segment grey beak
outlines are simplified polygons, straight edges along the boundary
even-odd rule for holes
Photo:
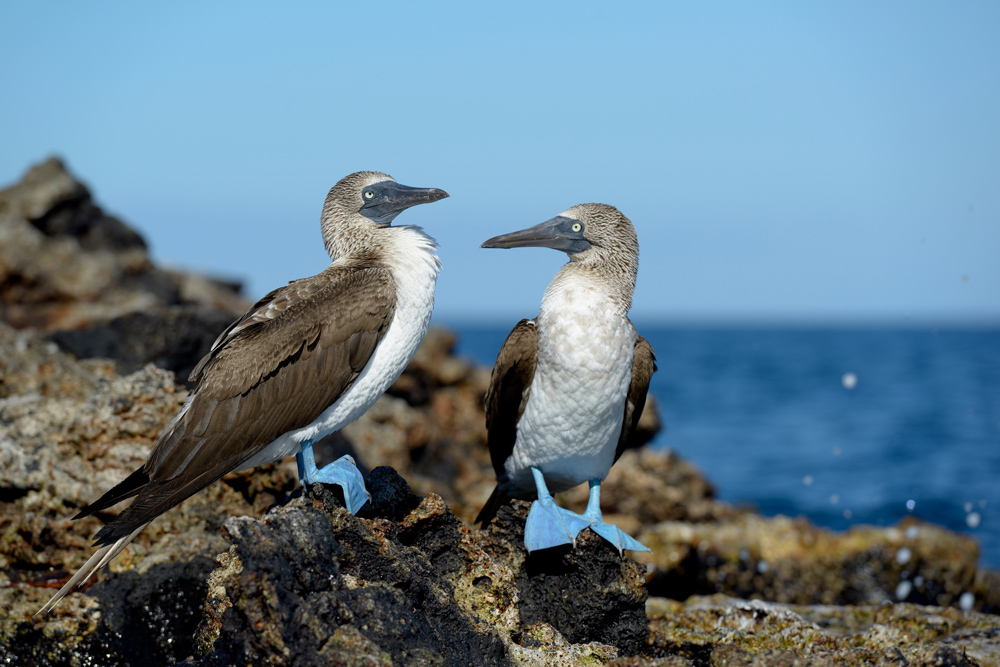
[[[489,239],[480,246],[484,248],[546,247],[572,254],[576,254],[584,251],[591,247],[591,242],[584,237],[582,226],[576,231],[572,230],[574,225],[582,225],[579,221],[561,216],[556,216],[550,220],[526,229],[502,235]]]
[[[421,204],[434,202],[450,196],[445,191],[435,188],[419,188],[403,185],[390,180],[372,185],[372,190],[375,196],[360,209],[359,213],[380,225],[389,225],[397,215],[407,208]]]

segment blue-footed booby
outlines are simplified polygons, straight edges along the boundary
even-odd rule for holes
[[[370,496],[350,455],[317,470],[311,444],[360,417],[400,375],[423,339],[430,321],[440,264],[435,241],[416,226],[391,226],[393,219],[408,207],[448,197],[444,190],[403,186],[386,173],[358,172],[343,178],[328,192],[321,215],[322,238],[333,263],[317,275],[292,282],[269,293],[221,334],[190,376],[196,387],[172,422],[163,430],[144,465],[73,518],[85,517],[134,496],[136,500],[96,534],[96,553],[38,613],[45,612],[119,554],[152,520],[231,471],[251,468],[295,454],[301,483],[321,482],[342,485],[347,509],[355,514]]]
[[[492,238],[481,245],[485,248],[546,247],[566,252],[570,260],[557,273],[544,294],[537,318],[521,320],[508,336],[497,357],[485,401],[489,447],[498,485],[476,520],[486,528],[501,507],[515,497],[533,501],[525,528],[525,547],[529,551],[572,543],[580,531],[589,527],[621,550],[650,550],[616,527],[603,521],[600,508],[600,484],[622,454],[643,410],[652,373],[656,370],[653,350],[628,319],[638,268],[639,249],[636,233],[629,219],[611,205],[582,203],[537,226]],[[586,512],[581,516],[557,506],[550,493],[564,491],[585,481],[590,483],[590,496]]]

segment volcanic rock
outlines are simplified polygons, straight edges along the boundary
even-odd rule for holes
[[[80,358],[102,357],[122,361],[121,373],[131,372],[150,362],[179,374],[183,380],[222,330],[249,305],[239,294],[240,285],[196,275],[160,269],[151,262],[146,243],[139,234],[117,218],[106,214],[94,201],[87,187],[73,177],[59,159],[51,158],[31,168],[21,182],[0,191],[0,318],[17,328],[32,327],[54,333],[53,340]]]
[[[470,525],[496,483],[488,454],[482,404],[490,371],[454,355],[455,334],[434,328],[395,385],[358,421],[316,445],[320,463],[350,452],[364,472],[373,500],[354,517],[343,509],[337,487],[299,489],[292,459],[227,476],[156,520],[84,590],[70,595],[45,618],[32,615],[89,556],[91,537],[120,507],[74,522],[69,517],[143,464],[157,436],[179,410],[189,390],[180,383],[221,330],[246,307],[234,285],[153,267],[142,237],[98,208],[88,191],[56,160],[31,169],[23,182],[0,194],[0,329],[0,663],[19,665],[440,664],[531,665],[1000,665],[1000,574],[978,568],[976,543],[945,529],[911,520],[889,528],[858,527],[836,534],[795,518],[763,516],[719,502],[702,473],[670,451],[642,446],[659,429],[655,399],[648,402],[640,435],[604,480],[604,515],[654,549],[623,560],[612,547],[586,530],[572,546],[527,554],[522,543],[528,504],[516,500],[483,532]],[[560,503],[581,510],[588,496],[584,487],[560,495]]]

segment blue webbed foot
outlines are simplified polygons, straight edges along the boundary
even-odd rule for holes
[[[311,442],[306,442],[302,444],[300,453],[296,456],[300,481],[304,485],[318,483],[338,485],[342,488],[346,507],[351,514],[356,514],[371,497],[364,484],[364,480],[353,459],[350,455],[345,455],[319,470],[316,465]]]
[[[605,522],[600,509],[600,480],[590,480],[590,496],[587,509],[582,516],[589,521],[589,527],[597,534],[614,545],[618,550],[620,555],[627,550],[652,552],[649,548],[643,545],[616,526]]]
[[[570,511],[556,505],[552,496],[544,497],[540,498],[532,503],[525,527],[525,546],[528,552],[566,544],[575,544],[576,535],[591,524],[588,520]]]
[[[642,551],[651,552],[651,549],[643,545],[616,526],[611,524],[606,523],[602,521],[592,523],[589,527],[596,533],[614,545],[618,550],[621,555],[624,550]]]
[[[548,490],[540,469],[532,467],[538,498],[531,506],[525,527],[525,547],[529,553],[536,550],[567,544],[575,544],[575,537],[591,523],[579,515],[557,506]]]

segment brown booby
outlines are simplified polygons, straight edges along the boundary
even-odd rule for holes
[[[570,260],[557,273],[544,294],[537,318],[521,320],[508,336],[497,357],[485,401],[489,449],[498,484],[476,520],[486,528],[502,505],[514,498],[534,499],[525,528],[525,545],[528,551],[573,543],[580,530],[589,527],[620,549],[649,550],[615,526],[603,522],[600,507],[600,484],[622,454],[642,412],[655,363],[653,350],[628,319],[638,268],[639,245],[632,223],[614,207],[602,204],[580,204],[537,226],[492,238],[481,245],[485,248],[546,247],[566,252]],[[587,510],[582,516],[556,506],[550,493],[564,491],[587,480],[591,486]]]
[[[347,508],[355,514],[369,497],[362,478],[349,455],[319,470],[316,466],[311,444],[360,417],[404,370],[425,335],[431,315],[440,263],[435,241],[416,226],[390,226],[394,218],[406,208],[448,197],[444,190],[401,185],[386,173],[358,172],[343,178],[328,192],[321,215],[322,238],[333,263],[317,275],[292,282],[266,295],[221,334],[190,376],[196,387],[172,422],[163,430],[144,465],[73,518],[82,518],[135,496],[134,501],[95,535],[97,552],[38,613],[48,610],[118,554],[152,520],[231,471],[246,469],[296,454],[301,483],[323,482],[342,485]]]

